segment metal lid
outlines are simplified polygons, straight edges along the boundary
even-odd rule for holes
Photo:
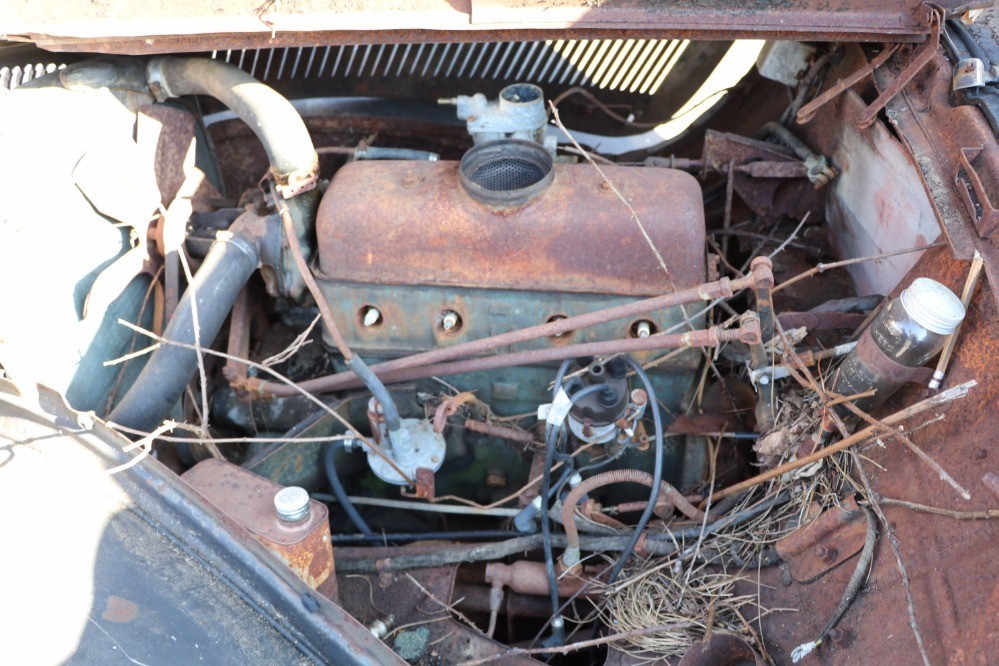
[[[512,139],[503,139],[474,146],[462,158],[460,164],[460,181],[463,188],[474,200],[490,206],[503,207],[522,205],[544,192],[550,185],[554,177],[553,159],[544,147],[534,142]]]
[[[914,321],[930,331],[942,335],[949,335],[960,325],[965,315],[965,309],[960,299],[949,289],[937,281],[926,278],[918,278],[900,294],[901,303],[906,312]]]
[[[298,522],[308,517],[310,513],[310,499],[308,493],[304,488],[291,486],[281,489],[274,497],[274,505],[279,519],[285,522]]]

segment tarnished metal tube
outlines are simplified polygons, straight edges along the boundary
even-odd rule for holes
[[[681,334],[659,335],[646,338],[622,339],[562,346],[422,366],[387,372],[377,371],[378,376],[385,384],[411,381],[428,377],[461,374],[517,366],[524,366],[589,356],[602,356],[643,352],[686,347],[713,347],[725,342],[738,341],[748,343],[759,342],[759,327],[756,319],[748,318],[740,328],[722,329],[715,327],[700,329]],[[303,389],[317,391],[328,391],[358,388],[364,385],[353,373],[340,373],[322,379],[322,388],[316,389],[314,383],[321,380],[309,380],[299,384]],[[267,382],[260,382],[251,378],[246,383],[249,389],[270,391],[275,384]],[[374,372],[386,363],[371,368]]]
[[[640,315],[682,304],[731,296],[739,290],[765,284],[773,286],[773,274],[768,262],[760,262],[747,277],[731,280],[727,278],[666,294],[585,314],[552,321],[539,325],[447,347],[440,348],[371,366],[371,370],[386,381],[407,381],[418,376],[394,372],[398,370],[432,367],[439,368],[435,373],[447,374],[439,370],[444,364],[433,366],[429,365],[486,352],[497,348],[526,342],[544,337],[555,336],[602,323]],[[342,372],[301,382],[300,386],[305,390],[318,393],[360,386],[353,372]],[[672,336],[656,336],[629,341],[615,341],[611,344],[638,343],[640,347],[626,350],[615,347],[609,353],[660,349],[686,345],[673,343],[660,346],[653,340],[680,339],[682,335]],[[296,395],[295,390],[281,383],[257,381],[252,383],[252,389],[275,395]],[[542,351],[554,352],[556,356],[544,360],[559,360],[604,352],[581,353],[577,345]],[[559,350],[575,350],[568,356],[558,356]],[[648,347],[640,348],[641,341],[649,343]],[[758,321],[755,329],[759,336]]]
[[[567,547],[562,558],[563,565],[570,568],[578,563],[580,554],[579,537],[574,518],[575,508],[581,498],[589,492],[598,488],[615,483],[636,483],[651,487],[653,483],[653,475],[642,470],[625,469],[611,471],[596,475],[587,479],[570,491],[563,504],[563,522],[567,540]],[[704,514],[695,507],[671,485],[663,481],[660,485],[660,495],[665,498],[676,508],[689,518],[699,520],[704,519]]]

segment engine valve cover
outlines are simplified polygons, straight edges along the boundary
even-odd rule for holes
[[[360,161],[347,164],[334,176],[319,207],[317,225],[320,281],[351,347],[366,358],[377,360],[472,340],[698,284],[705,279],[705,230],[701,189],[690,174],[669,169],[602,166],[613,187],[589,164],[555,164],[554,179],[546,191],[520,207],[496,208],[475,201],[460,187],[459,162],[392,162]],[[622,320],[524,344],[525,349],[651,334],[668,329],[684,319],[681,308],[672,308],[634,321]],[[680,375],[661,397],[669,405],[680,401],[699,356],[692,350],[674,357],[659,370]],[[496,372],[492,387],[475,386],[481,399],[527,398],[517,387],[503,388],[509,376]],[[657,253],[670,271],[666,276]],[[643,237],[641,224],[655,248]]]

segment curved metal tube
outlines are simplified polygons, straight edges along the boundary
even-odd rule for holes
[[[651,487],[653,483],[653,475],[642,470],[625,469],[608,471],[585,480],[570,491],[563,504],[562,515],[567,541],[567,547],[562,559],[563,565],[567,567],[573,567],[579,560],[579,536],[573,515],[577,504],[584,495],[591,491],[604,486],[616,483],[636,483]],[[660,481],[660,495],[668,499],[671,504],[689,518],[700,521],[704,518],[704,513],[698,510],[671,485],[664,481]]]

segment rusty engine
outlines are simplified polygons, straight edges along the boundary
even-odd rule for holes
[[[999,181],[996,9],[904,2],[904,11],[837,12],[819,29],[787,7],[788,28],[739,28],[737,41],[667,39],[651,27],[637,39],[613,31],[502,41],[494,31],[463,42],[303,42],[260,48],[231,36],[197,36],[176,49],[125,37],[95,46],[45,34],[36,46],[0,44],[0,152],[5,156],[0,194],[0,436],[33,454],[0,459],[0,486],[33,498],[55,478],[80,504],[55,508],[97,544],[91,597],[62,609],[87,619],[79,646],[52,642],[52,661],[95,660],[105,639],[133,663],[195,661],[207,646],[214,662],[676,664],[989,662],[962,649],[994,629],[962,629],[979,607],[997,608],[995,567],[982,563],[997,536],[986,496],[999,497],[999,480],[987,467],[995,428],[996,185]],[[985,593],[965,600],[922,541],[928,513],[983,525],[972,537],[946,526],[931,533],[955,572],[986,571]],[[950,609],[927,630],[920,603]],[[714,38],[732,36],[700,22],[681,29]],[[642,2],[642,21],[674,10]],[[883,599],[896,563],[904,585]],[[945,491],[962,500],[953,509],[934,506]]]

